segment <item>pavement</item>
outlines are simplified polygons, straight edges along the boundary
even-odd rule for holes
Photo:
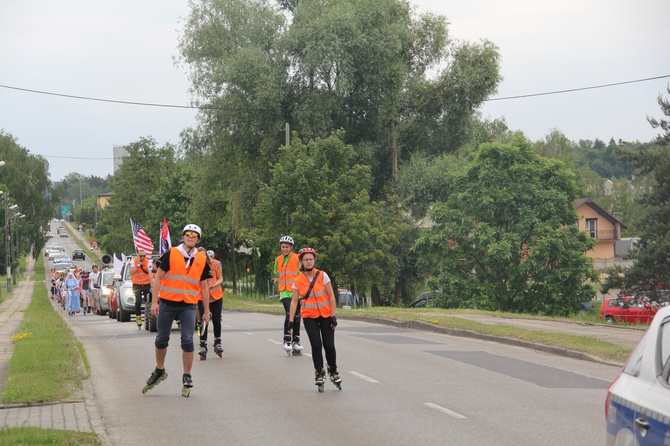
[[[82,390],[73,400],[32,404],[0,404],[0,429],[7,427],[34,427],[97,433],[103,445],[111,444],[105,431],[102,416],[97,404],[90,378],[83,380]],[[25,311],[31,303],[35,282],[29,279],[32,274],[33,266],[31,260],[26,267],[26,280],[20,282],[13,288],[11,293],[0,305],[0,367],[0,392],[3,392],[8,373],[8,365],[14,350],[14,344],[11,339],[12,335],[19,334]],[[64,313],[57,304],[51,301],[56,311],[63,317]],[[64,317],[65,321],[69,323],[68,319]]]
[[[111,444],[105,431],[101,412],[97,406],[95,394],[90,379],[84,379],[82,392],[72,400],[38,404],[0,405],[0,428],[27,426],[98,433],[103,445]],[[644,328],[626,328],[530,319],[503,318],[491,316],[467,315],[457,315],[457,317],[469,318],[485,324],[502,324],[535,330],[552,331],[593,337],[632,349],[644,333]],[[0,383],[0,391],[4,391],[8,365],[14,350],[14,345],[10,338],[15,334],[19,333],[24,314],[31,302],[35,281],[30,280],[33,264],[28,262],[25,280],[16,285],[12,292],[0,306]],[[467,336],[520,345],[545,351],[550,353],[599,362],[605,362],[570,350],[536,345],[522,340],[494,337],[440,327],[424,322],[399,323],[395,321],[384,321],[371,318],[355,318],[375,323],[384,323],[460,336]],[[69,319],[55,302],[51,301],[55,309],[69,325]],[[75,231],[76,236],[83,239],[79,233]]]

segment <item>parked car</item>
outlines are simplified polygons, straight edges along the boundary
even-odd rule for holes
[[[113,268],[106,268],[99,273],[94,287],[92,288],[91,293],[94,308],[95,308],[98,315],[103,316],[109,312],[110,308],[109,306],[110,302],[113,298],[114,288],[113,286],[114,272]]]
[[[116,275],[114,278],[114,296],[116,303],[116,320],[122,322],[127,322],[131,320],[131,315],[135,314],[135,297],[131,280],[130,269],[133,257],[128,257],[122,268],[120,275]],[[142,302],[142,313],[144,310],[145,302]]]
[[[344,306],[357,307],[358,305],[358,300],[356,296],[354,296],[352,292],[346,289],[338,289],[339,298],[338,303],[340,307]]]
[[[431,300],[442,295],[442,291],[433,291],[427,292],[421,294],[418,299],[409,304],[407,308],[425,308]]]
[[[608,389],[605,407],[606,429],[606,446],[629,445],[664,445],[670,443],[670,373],[670,306],[666,306],[658,310],[648,330],[630,356],[625,366],[620,374]]]
[[[69,237],[68,233],[65,231],[61,231],[60,236],[61,237]]]
[[[76,249],[73,251],[72,258],[74,260],[85,260],[85,254],[83,250],[81,249]]]
[[[53,260],[54,256],[60,255],[61,253],[61,251],[51,248],[47,251],[47,257],[49,260]]]
[[[605,298],[601,306],[600,313],[600,318],[609,324],[622,322],[636,324],[650,324],[659,308],[659,307],[652,305],[649,301],[631,296],[626,296],[615,298]]]
[[[70,267],[69,263],[55,263],[52,265],[52,269],[58,272],[63,271],[64,271],[70,268]]]

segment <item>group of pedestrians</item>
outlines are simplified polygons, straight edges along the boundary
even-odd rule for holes
[[[91,292],[99,272],[97,265],[93,265],[91,272],[79,268],[69,269],[63,271],[51,270],[51,299],[56,300],[67,313],[71,316],[81,312],[85,315],[94,311]]]
[[[149,273],[153,301],[151,312],[156,319],[157,334],[154,342],[156,366],[143,389],[144,394],[166,379],[165,361],[173,321],[178,317],[181,337],[182,363],[182,396],[189,396],[193,383],[191,372],[195,354],[194,327],[198,326],[200,345],[199,354],[202,360],[206,359],[208,324],[212,322],[214,334],[214,351],[221,357],[223,350],[221,343],[221,332],[222,290],[223,276],[220,262],[214,258],[214,253],[198,247],[202,237],[202,229],[194,224],[188,224],[183,228],[180,245],[169,249],[160,259],[154,274]],[[312,348],[312,358],[315,370],[315,383],[322,392],[326,373],[321,350],[325,350],[328,373],[332,382],[339,388],[342,381],[337,369],[334,330],[337,325],[335,298],[331,281],[326,273],[315,268],[317,253],[313,248],[303,248],[296,254],[292,252],[294,241],[290,236],[283,236],[280,240],[282,254],[276,258],[275,265],[280,291],[280,296],[286,312],[283,330],[284,349],[301,352],[300,335],[300,322],[301,316]],[[140,267],[139,279],[144,272],[141,260],[131,270],[131,275]]]

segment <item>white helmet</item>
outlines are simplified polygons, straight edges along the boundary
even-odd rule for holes
[[[208,250],[207,252],[207,256],[211,258],[214,258],[215,254],[213,250]]]
[[[194,224],[187,224],[184,228],[182,232],[182,234],[186,232],[187,231],[193,231],[199,234],[199,238],[202,238],[202,232],[200,227]]]
[[[282,236],[279,241],[280,245],[282,243],[287,243],[291,245],[294,245],[294,241],[292,237],[288,236]]]

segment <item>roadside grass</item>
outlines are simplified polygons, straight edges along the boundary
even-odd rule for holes
[[[493,312],[465,309],[453,309],[427,308],[419,311],[395,307],[367,307],[369,308],[348,310],[338,309],[338,316],[353,316],[359,318],[371,318],[388,319],[400,322],[420,321],[455,330],[465,330],[486,335],[523,340],[524,341],[576,351],[608,361],[623,363],[631,353],[631,349],[609,343],[589,337],[536,330],[530,330],[503,324],[485,324],[459,317],[470,314],[475,315],[479,314],[503,318],[517,318],[557,320],[576,322],[601,324],[597,312],[584,315],[578,315],[573,318],[551,318],[539,316],[513,313]],[[283,315],[285,309],[277,299],[269,300],[261,299],[257,300],[226,293],[224,303],[224,309],[233,310],[263,312]]]
[[[37,282],[34,286],[31,304],[26,311],[20,332],[12,336],[12,340],[15,344],[14,352],[8,366],[8,375],[1,401],[6,404],[23,403],[33,403],[70,400],[75,399],[82,388],[82,381],[87,374],[81,367],[81,352],[68,325],[54,310],[49,300],[44,282]]]
[[[6,428],[0,429],[0,444],[17,446],[40,445],[86,446],[95,446],[102,445],[101,441],[95,433],[87,432],[81,432],[66,430],[45,429],[29,427],[22,427],[18,428]]]
[[[46,279],[46,274],[43,259],[43,257],[40,253],[37,258],[34,259],[33,274],[30,278],[30,280],[45,283]]]

